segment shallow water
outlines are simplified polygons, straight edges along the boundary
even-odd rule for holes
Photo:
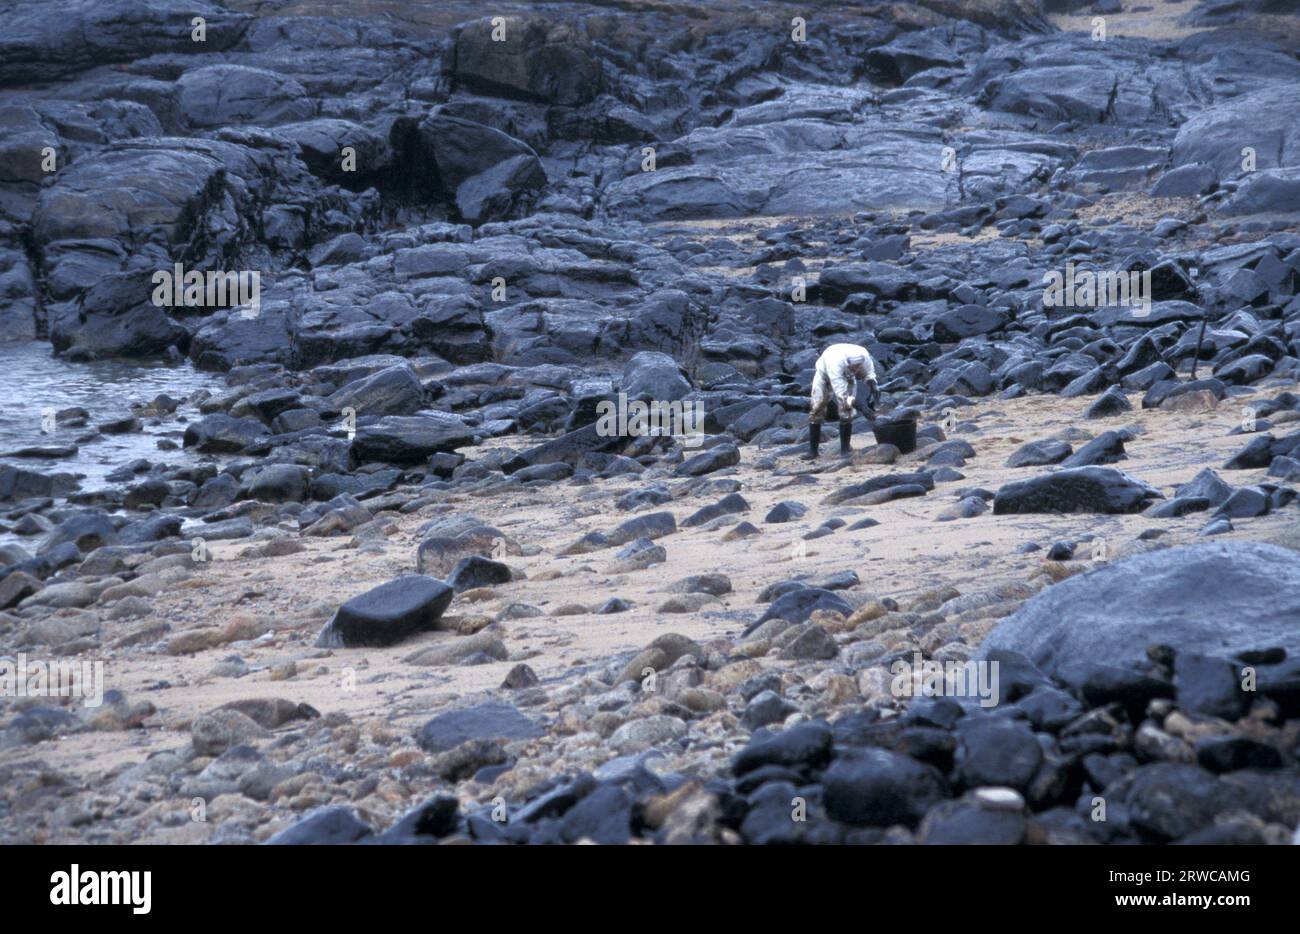
[[[182,463],[192,459],[188,452],[159,450],[158,441],[166,437],[180,444],[186,423],[198,415],[197,407],[185,401],[201,388],[216,392],[226,388],[218,375],[195,370],[187,361],[182,366],[117,360],[80,363],[55,358],[47,342],[0,344],[0,462],[38,471],[67,471],[84,475],[80,489],[87,492],[111,486],[104,477],[130,460],[143,457],[153,462]],[[161,392],[183,402],[171,416],[142,417],[143,431],[121,435],[97,434],[96,425],[132,415],[131,404],[151,402]],[[55,426],[53,431],[43,431],[42,412],[81,406],[91,414],[85,427]],[[18,448],[77,444],[78,454],[68,459],[16,458],[7,455]]]

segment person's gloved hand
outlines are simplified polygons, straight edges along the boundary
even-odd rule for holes
[[[865,382],[861,382],[857,385],[853,403],[854,410],[869,422],[873,421],[875,416],[874,411],[868,400],[869,398],[869,391],[868,386]]]
[[[874,410],[877,407],[881,394],[876,380],[867,380],[867,406]]]

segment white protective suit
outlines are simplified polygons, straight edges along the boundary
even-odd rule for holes
[[[829,401],[833,397],[837,404],[840,419],[852,421],[853,415],[857,379],[872,382],[877,378],[873,359],[865,347],[844,343],[837,343],[827,348],[817,361],[812,385],[810,423],[819,424],[823,422]]]

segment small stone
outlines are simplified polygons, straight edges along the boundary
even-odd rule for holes
[[[990,810],[1013,811],[1022,811],[1025,807],[1025,799],[1016,789],[1004,787],[981,787],[974,790],[975,800],[982,806]]]
[[[535,686],[540,683],[539,678],[530,666],[520,662],[510,669],[502,683],[502,688],[515,690]]]
[[[724,534],[722,540],[725,542],[735,541],[761,534],[760,530],[750,522],[743,521]]]

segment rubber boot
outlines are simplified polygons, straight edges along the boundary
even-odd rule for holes
[[[852,423],[849,421],[840,421],[839,425],[840,439],[840,454],[845,457],[849,456],[851,452],[851,445]]]
[[[810,461],[817,459],[820,441],[821,423],[811,423],[809,426],[809,451],[805,455],[801,455],[801,459]]]

